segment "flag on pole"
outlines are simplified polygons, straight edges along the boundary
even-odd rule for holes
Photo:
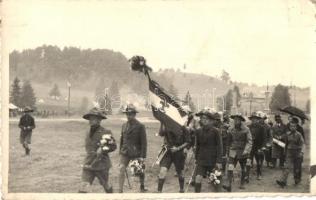
[[[67,86],[70,87],[71,87],[71,84],[68,80],[67,82]]]
[[[165,127],[172,131],[179,134],[182,130],[182,126],[184,126],[188,119],[188,115],[182,107],[176,100],[176,99],[167,93],[158,83],[151,79],[149,73],[153,69],[147,65],[144,57],[140,56],[133,56],[129,61],[131,66],[131,70],[143,73],[148,77],[149,83],[149,98],[153,114],[155,118],[165,125]]]
[[[182,131],[182,125],[183,127],[186,123],[188,119],[188,115],[178,103],[175,99],[175,98],[167,94],[161,86],[156,82],[152,80],[149,80],[149,96],[154,117],[162,123],[169,129],[176,133],[178,133]]]

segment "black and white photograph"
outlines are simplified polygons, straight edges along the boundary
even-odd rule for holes
[[[1,3],[2,93],[1,103],[2,115],[2,192],[5,199],[75,199],[163,198],[218,197],[289,195],[313,195],[316,191],[316,136],[312,134],[313,102],[313,69],[316,65],[316,0],[308,0],[174,1],[156,1],[54,0],[5,1]]]

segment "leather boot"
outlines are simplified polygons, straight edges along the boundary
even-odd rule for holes
[[[140,192],[143,193],[147,192],[148,191],[147,187],[146,189],[144,185],[140,185]]]
[[[257,165],[257,180],[261,180],[262,179],[261,174],[262,176],[261,171],[261,165]]]
[[[245,179],[246,173],[247,172],[243,171],[241,173],[240,187],[239,188],[241,189],[245,189],[244,183],[245,185]]]
[[[26,148],[25,151],[26,155],[30,155],[30,154],[31,149],[30,148]]]
[[[229,192],[231,192],[232,188],[231,188],[233,176],[233,171],[229,170],[227,172],[228,185],[224,185],[222,186],[223,188],[224,189]]]
[[[113,188],[112,187],[108,188],[104,187],[105,192],[108,193],[113,193]]]
[[[245,183],[249,183],[249,179],[251,166],[246,166],[246,172],[244,172],[244,175],[241,175],[245,177],[243,178]]]
[[[139,178],[140,178],[140,192],[143,193],[147,192],[148,190],[149,189],[145,188],[145,183],[144,185],[145,179],[145,174],[141,174]]]
[[[163,186],[165,179],[160,179],[159,177],[158,182],[158,193],[161,193],[163,188]]]
[[[184,177],[179,177],[178,180],[179,181],[180,191],[178,192],[183,193],[184,193],[184,180],[185,182]]]
[[[201,191],[201,183],[195,183],[195,193],[200,193]]]

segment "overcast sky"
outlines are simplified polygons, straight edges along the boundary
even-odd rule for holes
[[[315,7],[309,0],[255,0],[225,1],[153,1],[131,1],[127,2],[113,1],[82,1],[42,0],[40,1],[5,1],[3,21],[4,25],[6,48],[11,51],[15,49],[20,50],[27,48],[33,48],[45,44],[56,45],[60,47],[73,46],[84,48],[104,48],[122,52],[128,58],[136,54],[144,56],[147,60],[148,64],[156,70],[170,67],[183,69],[183,64],[187,66],[185,71],[213,75],[219,75],[223,69],[230,73],[233,80],[264,85],[267,81],[271,84],[283,83],[289,85],[291,81],[296,85],[305,87],[311,85],[312,79],[312,68],[316,64],[315,13]]]

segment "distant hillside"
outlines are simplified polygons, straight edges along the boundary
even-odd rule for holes
[[[73,91],[72,98],[76,107],[80,107],[81,98],[86,97],[93,100],[96,88],[102,83],[104,87],[109,87],[113,81],[117,81],[123,97],[136,93],[146,97],[148,90],[146,76],[130,71],[128,60],[122,53],[111,50],[103,49],[82,49],[74,47],[66,47],[62,49],[56,46],[46,45],[33,49],[27,49],[20,52],[16,51],[11,52],[9,59],[10,82],[16,76],[23,81],[27,79],[31,81],[38,99],[45,99],[50,103],[48,92],[56,82],[62,93],[64,100],[67,95],[67,81],[71,82]],[[216,96],[222,96],[235,85],[239,86],[241,94],[253,92],[256,97],[263,97],[266,90],[266,86],[259,87],[255,84],[250,85],[246,83],[228,81],[226,82],[221,79],[202,74],[186,73],[179,70],[169,69],[157,70],[159,66],[154,66],[152,77],[164,87],[168,92],[173,85],[176,90],[179,98],[183,99],[188,90],[193,97],[200,98],[203,94],[212,95],[213,89]],[[300,108],[305,108],[306,102],[309,98],[309,88],[299,88],[295,90],[296,103]],[[274,86],[269,86],[269,91],[273,92]],[[290,89],[291,94],[294,95],[294,90]],[[66,101],[60,104],[66,105]]]
[[[14,51],[9,55],[10,73],[10,78],[17,76],[22,78],[31,80],[33,82],[40,83],[45,85],[60,81],[63,82],[70,81],[74,85],[79,85],[83,88],[91,88],[91,85],[102,76],[106,80],[111,80],[115,79],[120,82],[128,82],[127,78],[131,73],[129,69],[127,58],[122,53],[104,49],[98,49],[94,50],[88,49],[81,49],[74,47],[65,47],[63,50],[56,46],[48,46],[44,45],[35,49],[31,49],[23,50],[22,52]]]

